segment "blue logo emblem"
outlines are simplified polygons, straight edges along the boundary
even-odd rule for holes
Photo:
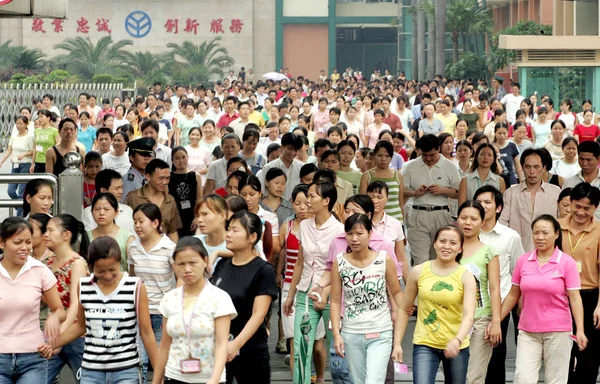
[[[151,19],[148,14],[142,11],[133,11],[126,17],[125,22],[125,29],[127,33],[131,36],[135,38],[140,38],[144,37],[150,33],[152,27],[152,23]]]

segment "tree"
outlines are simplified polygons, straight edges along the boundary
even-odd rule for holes
[[[411,38],[411,45],[412,67],[412,79],[418,79],[418,53],[417,55],[419,44],[418,46],[417,25],[417,19],[416,14],[417,0],[411,0],[412,17]]]
[[[452,0],[447,7],[446,29],[450,31],[453,48],[453,64],[459,60],[459,52],[458,47],[459,41],[459,37],[466,34],[477,35],[488,33],[492,33],[495,25],[494,22],[487,9],[479,7],[477,0]]]
[[[520,21],[515,25],[495,34],[492,39],[491,49],[488,58],[488,64],[492,70],[494,72],[505,67],[516,60],[516,51],[512,50],[500,49],[498,46],[500,35],[552,35],[552,26],[539,24],[533,21],[528,20],[526,21]]]
[[[205,41],[201,44],[197,45],[190,41],[184,41],[181,45],[170,42],[167,46],[171,51],[171,59],[168,67],[171,71],[171,75],[176,81],[188,84],[208,81],[212,75],[217,75],[222,78],[224,76],[225,70],[234,64],[234,59],[229,54],[228,50],[219,43],[222,38],[219,36],[209,41]]]
[[[449,78],[462,78],[460,79],[471,78],[475,79],[482,78],[489,78],[489,72],[485,57],[483,57],[471,52],[465,52],[458,62],[449,64],[445,72]]]
[[[70,72],[78,77],[83,81],[91,81],[96,74],[112,74],[114,75],[122,73],[122,66],[127,64],[131,58],[131,54],[123,49],[134,44],[131,40],[121,40],[113,43],[111,36],[104,36],[95,44],[88,38],[79,37],[67,39],[60,43],[55,45],[53,49],[60,49],[69,52],[65,55],[62,55],[55,60],[58,62],[66,62],[66,69]]]
[[[417,28],[417,41],[418,69],[418,80],[424,80],[425,78],[425,18],[425,14],[423,10],[423,6],[424,0],[417,0],[416,20]]]
[[[127,64],[131,71],[134,77],[143,79],[147,84],[163,78],[162,73],[164,67],[168,60],[168,57],[164,54],[155,54],[148,52],[142,52],[138,51],[130,55],[130,58]]]
[[[435,39],[436,35],[435,14],[435,8],[434,4],[432,0],[427,0],[422,3],[423,11],[425,13],[427,20],[427,26],[428,30],[427,35],[427,78],[430,79],[434,78],[435,74],[435,52],[436,46]]]
[[[435,71],[437,75],[445,72],[446,62],[446,0],[435,0],[435,14],[436,34],[435,39],[436,45],[435,54],[436,52],[435,65]]]
[[[29,49],[20,45],[19,47],[14,47],[16,48],[11,59],[11,63],[13,68],[20,71],[34,71],[41,70],[45,64],[44,58],[46,55],[38,49]]]

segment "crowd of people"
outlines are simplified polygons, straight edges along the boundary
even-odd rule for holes
[[[548,96],[521,96],[519,83],[511,83],[508,94],[497,76],[491,82],[437,78],[421,82],[375,74],[367,80],[349,70],[312,80],[301,76],[287,80],[250,82],[232,75],[212,85],[164,87],[156,82],[145,97],[97,101],[93,95],[81,94],[77,103],[58,109],[49,93],[21,110],[0,164],[10,160],[12,173],[63,173],[65,154],[78,151],[83,157],[82,221],[67,213],[50,216],[54,190],[42,178],[8,188],[9,197],[23,200],[23,210],[0,224],[0,361],[0,383],[54,383],[66,364],[79,384],[148,382],[153,367],[152,383],[270,383],[271,377],[269,338],[277,340],[275,352],[285,355],[295,384],[321,383],[328,368],[335,383],[373,384],[392,383],[395,373],[406,373],[404,348],[412,342],[412,376],[416,384],[433,384],[441,362],[446,383],[506,383],[507,330],[512,316],[517,352],[514,383],[537,384],[543,362],[546,383],[595,384],[600,366],[600,172],[600,128],[590,100],[584,100],[577,115],[570,100],[561,101],[559,113]],[[278,327],[270,327],[272,316],[278,318]],[[414,333],[406,334],[412,317]]]

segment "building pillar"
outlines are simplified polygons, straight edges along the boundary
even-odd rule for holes
[[[521,92],[519,92],[523,95],[527,95],[529,94],[528,89],[527,68],[525,67],[518,67],[519,82],[521,86]]]
[[[594,67],[593,76],[593,87],[592,102],[593,107],[600,105],[600,67],[596,66],[598,67]]]
[[[276,63],[276,68],[273,70],[277,71],[283,67],[283,4],[283,0],[275,0],[275,41]]]

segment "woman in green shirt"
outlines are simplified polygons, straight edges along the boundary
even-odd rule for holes
[[[469,98],[463,102],[463,112],[458,115],[458,119],[464,119],[467,123],[470,130],[478,130],[478,125],[479,115],[472,111],[472,102]]]
[[[33,163],[30,169],[31,173],[46,173],[46,151],[53,146],[59,143],[60,139],[58,129],[51,125],[52,120],[54,119],[51,112],[47,110],[42,110],[38,112],[38,118],[40,121],[40,127],[34,130],[35,142],[35,148],[33,154]]]

